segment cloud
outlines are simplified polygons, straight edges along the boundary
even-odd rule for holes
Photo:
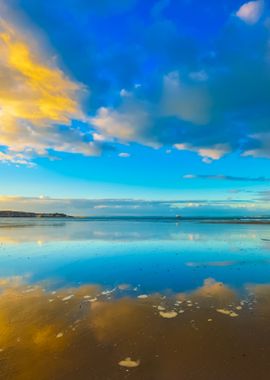
[[[40,49],[35,41],[11,22],[0,18],[0,144],[3,150],[0,157],[2,162],[9,162],[17,164],[28,164],[32,156],[40,155],[47,155],[49,149],[87,155],[95,155],[100,153],[100,145],[93,142],[90,134],[81,132],[74,124],[75,120],[84,122],[86,118],[81,107],[80,98],[85,92],[84,86],[68,78],[57,65],[54,59],[48,58],[45,52]]]
[[[258,133],[251,136],[257,141],[257,144],[251,148],[247,147],[247,149],[243,154],[243,156],[261,157],[265,157],[270,158],[270,132],[264,132],[262,133]]]
[[[123,153],[119,153],[118,156],[122,158],[126,158],[130,157],[130,154],[129,153],[121,152]]]
[[[204,158],[204,162],[207,163],[211,163],[213,159],[214,160],[218,160],[225,155],[230,152],[230,148],[228,144],[217,144],[210,148],[194,147],[192,145],[186,144],[175,144],[175,148],[179,150],[188,150],[196,152],[202,157]]]
[[[5,163],[9,163],[17,165],[26,165],[30,167],[32,167],[35,165],[27,159],[23,154],[11,152],[10,154],[6,154],[6,153],[0,151],[0,162]]]
[[[203,125],[209,123],[210,104],[208,96],[207,90],[195,84],[191,84],[187,85],[181,78],[179,72],[172,72],[163,77],[163,92],[161,102],[162,112],[167,116],[175,116],[184,121],[190,122],[196,125]]]
[[[138,370],[144,372],[143,378],[161,378],[161,374],[170,373],[170,378],[177,378],[179,373],[179,342],[184,340],[188,342],[181,352],[181,372],[183,378],[188,378],[190,372],[198,373],[203,365],[204,373],[210,373],[209,379],[213,379],[215,373],[228,373],[227,362],[223,358],[237,357],[241,353],[243,362],[249,356],[254,355],[256,359],[239,368],[239,361],[233,359],[230,368],[231,373],[238,373],[239,378],[244,377],[247,370],[253,378],[258,371],[257,362],[260,366],[260,373],[267,373],[267,361],[261,362],[255,354],[264,348],[266,357],[269,353],[265,331],[269,317],[269,284],[244,286],[241,293],[224,283],[211,278],[204,278],[206,270],[197,273],[189,291],[175,292],[175,277],[171,276],[161,283],[152,281],[147,300],[136,299],[138,293],[133,291],[135,274],[139,276],[140,266],[128,256],[121,258],[122,268],[112,265],[110,260],[103,260],[104,273],[109,266],[116,286],[111,293],[111,288],[87,283],[72,288],[68,287],[70,280],[63,279],[63,289],[51,278],[38,282],[35,278],[25,279],[21,285],[16,278],[7,282],[5,278],[0,278],[0,284],[4,283],[0,295],[0,314],[1,352],[6,364],[3,370],[6,378],[14,378],[14,371],[20,374],[14,379],[25,378],[38,379],[41,373],[44,379],[51,379],[53,374],[61,374],[62,378],[75,377],[79,367],[80,378],[87,378],[88,373],[95,372],[95,377],[100,379],[119,378],[118,372],[127,372],[120,369],[117,363],[131,353],[133,361],[141,359],[142,365],[153,362],[153,354],[158,346],[158,355],[154,364]],[[93,271],[88,259],[79,256],[78,263],[66,265],[66,273],[72,278],[80,278],[78,270]],[[159,318],[153,307],[164,304],[168,310],[186,311],[171,323]],[[238,321],[232,322],[217,314],[215,310],[221,308],[234,310],[243,298],[245,302]],[[132,266],[133,275],[130,280],[131,284],[119,284],[119,273],[124,272],[125,266]],[[147,260],[143,269],[147,274],[152,272],[153,262]],[[173,290],[169,291],[157,291],[168,284]],[[250,309],[254,303],[257,308],[250,313]],[[247,326],[256,327],[247,333]],[[247,339],[252,342],[251,347],[247,347]],[[157,267],[156,272],[158,276],[162,271]],[[209,317],[213,317],[213,322],[208,323]],[[92,299],[97,301],[93,303],[86,302]],[[188,311],[187,303],[193,307]],[[222,351],[217,348],[217,344],[222,347]],[[68,272],[73,270],[73,276]],[[124,292],[121,288],[128,288]]]
[[[136,142],[156,148],[163,146],[173,146],[179,150],[188,150],[196,153],[208,164],[233,152],[247,156],[269,158],[269,124],[270,120],[269,105],[270,98],[268,89],[270,85],[269,62],[269,31],[263,20],[257,19],[256,29],[252,30],[228,15],[227,23],[220,28],[220,38],[210,37],[212,50],[205,49],[194,37],[188,45],[189,37],[183,37],[183,32],[173,21],[164,19],[153,22],[145,31],[143,37],[148,42],[143,53],[151,61],[156,62],[156,69],[144,80],[139,80],[142,85],[139,89],[129,88],[129,97],[123,97],[117,102],[115,107],[100,107],[92,120],[93,126],[109,138],[115,138],[122,142]],[[253,2],[248,8],[254,11],[262,6],[262,2]],[[181,58],[172,53],[178,50],[182,53]]]
[[[246,3],[242,5],[236,13],[236,16],[242,20],[243,21],[249,24],[254,24],[258,22],[262,15],[264,4],[263,0],[260,0],[256,1],[251,1]]]
[[[115,107],[100,107],[90,122],[106,139],[115,139],[119,142],[135,142],[156,148],[166,145],[173,146],[179,150],[186,150],[194,152],[201,156],[204,162],[208,164],[236,151],[244,156],[250,155],[256,157],[270,157],[268,146],[269,137],[267,129],[270,121],[269,106],[270,97],[267,89],[270,84],[268,49],[267,27],[262,23],[258,25],[258,31],[251,35],[245,26],[237,25],[233,19],[229,24],[222,32],[222,39],[213,42],[215,46],[215,52],[204,52],[205,57],[198,66],[199,52],[198,57],[190,56],[186,60],[182,57],[182,62],[170,63],[178,67],[170,71],[170,64],[166,63],[167,72],[155,72],[147,78],[147,83],[139,88],[129,89],[129,96],[121,97]],[[183,53],[186,48],[183,44]]]
[[[127,103],[121,110],[115,110],[108,108],[103,107],[98,110],[96,117],[90,119],[93,126],[99,131],[101,135],[105,136],[110,139],[111,138],[115,139],[119,141],[126,141],[130,142],[136,140],[138,135],[139,137],[140,130],[147,122],[148,115],[142,108],[140,109],[139,105],[131,103]]]
[[[188,174],[183,176],[184,179],[198,179],[215,180],[230,181],[249,182],[270,182],[270,178],[266,177],[239,177],[235,176],[219,175],[202,175],[192,174]]]
[[[65,72],[30,25],[24,26],[10,18],[1,21],[0,72],[0,142],[2,152],[11,163],[17,154],[24,156],[15,158],[28,161],[37,155],[49,155],[48,151],[77,153],[89,156],[100,154],[103,150],[117,148],[117,144],[139,143],[157,149],[163,146],[196,153],[208,164],[234,152],[246,156],[270,158],[269,150],[270,96],[270,70],[269,29],[265,20],[269,14],[268,4],[261,1],[251,1],[237,9],[235,5],[226,4],[226,13],[223,1],[212,4],[213,12],[206,12],[205,2],[182,2],[162,0],[144,10],[147,22],[142,26],[140,9],[133,0],[110,2],[105,0],[97,4],[83,0],[63,0],[53,3],[25,2],[22,8],[46,33],[65,68]],[[197,27],[192,10],[196,3],[197,14],[203,14],[206,25],[218,24],[218,30],[212,33],[206,27],[203,33]],[[115,25],[114,33],[110,33],[111,24]],[[121,13],[121,24],[116,21]],[[251,29],[246,22],[255,24]]]
[[[259,191],[257,192],[258,200],[263,201],[269,202],[270,200],[270,190],[261,190],[263,191]]]
[[[0,210],[8,210],[38,212],[61,212],[72,215],[85,216],[169,216],[175,216],[180,214],[182,216],[216,216],[225,215],[223,216],[248,215],[269,214],[270,207],[269,203],[265,203],[264,199],[209,199],[200,199],[192,198],[160,200],[126,199],[92,199],[52,198],[44,196],[36,197],[26,197],[1,195],[0,198]]]

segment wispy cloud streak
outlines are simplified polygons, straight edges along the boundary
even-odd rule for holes
[[[192,174],[188,174],[183,176],[183,179],[194,179],[209,180],[228,181],[247,182],[270,182],[270,178],[268,177],[242,177],[238,176],[218,175],[206,175]]]

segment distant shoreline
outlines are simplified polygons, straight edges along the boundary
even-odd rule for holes
[[[63,213],[38,213],[30,212],[10,211],[0,211],[0,217],[7,218],[74,218],[71,216],[67,215]]]
[[[210,220],[201,221],[201,223],[208,224],[243,224],[250,225],[259,224],[268,225],[270,224],[270,220],[260,220],[256,219],[252,220],[217,220],[219,221],[213,220],[212,219]]]
[[[223,217],[225,218],[217,217],[180,217],[150,216],[89,216],[87,217],[73,217],[76,219],[80,219],[90,221],[98,221],[103,222],[110,221],[129,222],[127,221],[134,222],[172,222],[176,223],[187,222],[196,222],[204,224],[270,224],[270,217]]]
[[[10,211],[0,211],[0,218],[26,218],[63,219],[82,220],[102,222],[116,221],[121,222],[172,222],[176,223],[187,222],[196,222],[204,224],[263,224],[267,225],[270,224],[270,217],[203,217],[199,217],[163,216],[72,216],[62,213],[38,213],[32,212]]]

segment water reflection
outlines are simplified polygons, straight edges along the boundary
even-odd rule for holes
[[[64,220],[20,218],[0,218],[0,244],[7,243],[39,242],[43,243],[57,241],[135,241],[156,240],[161,241],[165,240],[186,242],[187,244],[214,241],[232,245],[236,242],[242,241],[242,245],[249,244],[259,239],[266,244],[270,242],[270,231],[268,225],[246,225],[206,224],[198,222],[189,222],[185,221],[180,223],[155,221],[147,222],[148,221],[141,222],[137,221],[131,222],[127,220],[119,221],[94,221],[78,219]]]
[[[49,278],[54,280],[54,288],[74,286],[91,283],[114,287],[122,283],[131,283],[134,287],[140,284],[142,292],[164,291],[170,289],[175,292],[197,288],[205,278],[211,277],[240,289],[244,283],[268,283],[270,279],[269,229],[267,225],[215,225],[187,222],[179,224],[172,223],[112,221],[92,221],[70,220],[66,221],[1,219],[0,224],[0,277],[21,276],[28,276],[29,283],[44,282]]]
[[[0,228],[0,379],[21,380],[74,380],[145,379],[150,380],[201,379],[210,380],[269,379],[270,331],[269,322],[270,314],[270,233],[268,225],[216,225],[186,222],[177,225],[173,223],[139,222],[128,223],[123,221],[106,222],[30,220],[1,220]]]
[[[230,287],[211,279],[206,279],[201,287],[189,292],[165,294],[161,293],[147,294],[142,298],[139,291],[128,284],[124,284],[114,289],[107,289],[94,285],[87,285],[75,288],[61,289],[52,292],[45,289],[44,284],[28,285],[24,278],[11,278],[1,280],[0,309],[0,377],[4,379],[20,380],[35,379],[49,380],[54,379],[148,379],[164,380],[185,379],[269,379],[270,329],[269,325],[270,311],[270,285],[247,285],[241,295]]]

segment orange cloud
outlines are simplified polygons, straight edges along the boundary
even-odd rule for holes
[[[85,88],[80,84],[68,78],[51,57],[47,57],[41,48],[37,48],[37,41],[33,41],[19,28],[9,21],[0,18],[0,145],[6,147],[6,151],[1,153],[0,161],[22,164],[27,163],[33,154],[46,154],[48,149],[78,153],[89,155],[98,154],[99,150],[96,143],[90,142],[90,138],[72,126],[73,120],[85,121],[86,119],[80,104],[80,94],[85,93]],[[66,125],[66,131],[59,132],[59,125]]]

